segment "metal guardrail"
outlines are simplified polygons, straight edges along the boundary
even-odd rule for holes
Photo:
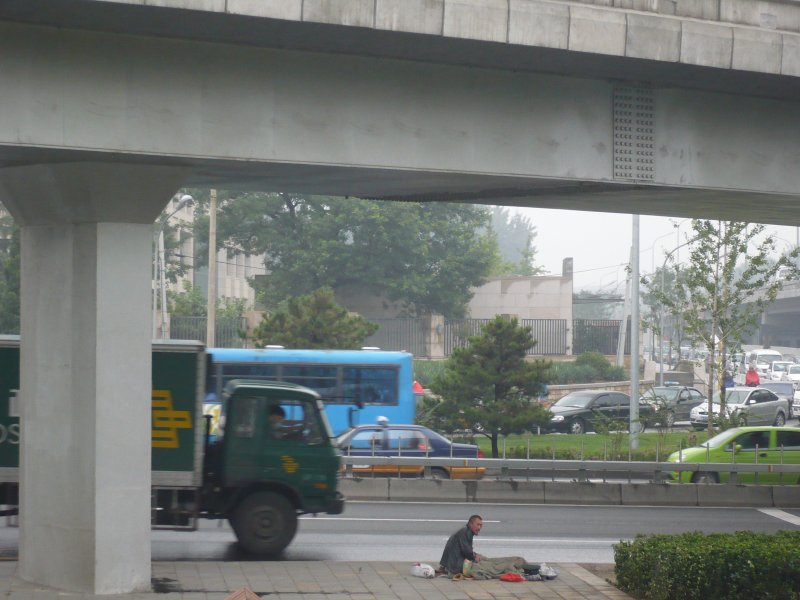
[[[444,457],[426,458],[391,456],[342,456],[346,477],[353,477],[353,465],[365,466],[382,465],[424,467],[424,477],[430,477],[431,467],[454,467],[485,468],[487,475],[503,479],[549,476],[553,478],[568,477],[577,481],[588,481],[590,475],[599,476],[610,473],[627,475],[629,479],[648,479],[657,483],[670,479],[669,474],[675,472],[703,472],[730,473],[730,484],[736,484],[738,473],[771,473],[800,475],[800,464],[683,462],[679,463],[666,462],[606,461],[582,460],[521,459]]]

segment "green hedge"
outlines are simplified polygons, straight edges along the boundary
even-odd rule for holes
[[[629,379],[629,374],[621,367],[614,366],[601,354],[597,352],[587,352],[580,355],[573,361],[552,362],[547,375],[547,383],[554,384],[589,383],[615,381],[624,381]],[[414,378],[427,388],[444,369],[447,362],[443,360],[415,359],[413,367],[414,371]]]
[[[587,352],[581,354],[573,361],[556,362],[552,363],[549,373],[549,383],[556,384],[587,383],[628,380],[629,376],[622,367],[613,366],[603,355],[597,352]]]
[[[424,359],[414,359],[413,363],[414,379],[418,381],[423,387],[428,388],[437,376],[444,371],[445,361],[436,361]]]
[[[632,542],[624,541],[614,546],[617,587],[635,598],[653,600],[788,600],[800,598],[800,531],[785,531],[769,534],[742,531],[734,534],[703,534],[698,532],[675,535],[640,535]]]

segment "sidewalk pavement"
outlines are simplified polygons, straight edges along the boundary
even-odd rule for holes
[[[626,599],[630,597],[579,565],[572,563],[551,564],[560,573],[555,580],[535,582],[508,583],[497,580],[481,581],[453,581],[445,577],[430,579],[417,578],[410,574],[411,562],[370,562],[294,561],[290,562],[156,562],[152,564],[153,591],[113,596],[122,600],[223,600],[233,592],[246,587],[262,598],[269,600],[511,600],[519,599],[566,600]],[[0,595],[5,600],[97,600],[102,597],[89,594],[62,592],[24,582],[15,576],[17,562],[0,562]]]

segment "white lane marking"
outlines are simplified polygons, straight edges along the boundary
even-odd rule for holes
[[[422,523],[431,522],[460,523],[466,522],[466,519],[423,519],[401,518],[375,518],[337,517],[325,517],[303,516],[302,519],[317,520],[344,521],[370,521],[393,522],[418,522]],[[483,523],[498,523],[501,521],[493,520],[485,520],[484,518]]]
[[[800,526],[800,517],[791,514],[779,509],[767,508],[762,508],[758,511],[767,515],[787,522],[792,524],[796,526]]]
[[[621,539],[582,539],[560,538],[482,538],[475,543],[536,543],[559,544],[597,544],[606,545],[619,543]]]

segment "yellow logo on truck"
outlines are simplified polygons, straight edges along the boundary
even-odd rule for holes
[[[286,455],[282,455],[281,458],[282,467],[285,472],[291,474],[295,472],[299,469],[299,463],[296,462],[293,457]]]
[[[171,390],[152,390],[152,447],[157,448],[179,448],[178,429],[188,429],[192,427],[190,411],[174,410]]]

